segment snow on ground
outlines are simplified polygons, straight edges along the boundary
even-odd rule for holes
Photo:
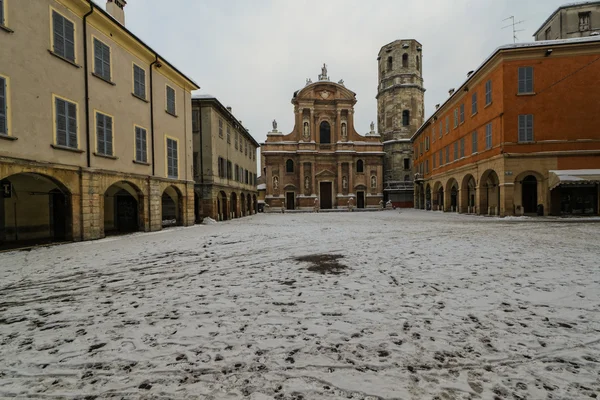
[[[265,214],[235,221],[44,248],[0,254],[0,397],[62,399],[131,398],[162,399],[309,399],[590,399],[600,392],[600,224],[521,221],[451,215],[411,210],[368,213]],[[310,256],[325,269],[339,263],[333,274],[320,274],[318,265],[295,258]]]

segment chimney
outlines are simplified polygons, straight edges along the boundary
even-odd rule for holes
[[[472,70],[467,73],[467,78],[469,78],[473,75],[474,71]]]
[[[107,0],[106,9],[107,12],[122,25],[125,26],[125,17],[124,8],[128,2],[125,0]]]
[[[455,90],[454,88],[450,88],[448,94],[449,92],[449,96],[452,96],[454,94]]]
[[[436,104],[435,107],[436,110],[438,110],[440,106],[440,104]]]
[[[228,106],[226,108],[231,114],[232,112],[232,107]]]

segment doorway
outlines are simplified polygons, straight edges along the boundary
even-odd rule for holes
[[[362,209],[366,208],[365,207],[365,192],[363,191],[358,191],[357,194],[357,208]]]
[[[323,209],[332,209],[333,206],[332,201],[332,183],[330,182],[320,182],[320,208]]]
[[[122,233],[138,231],[139,226],[138,219],[138,206],[137,201],[130,193],[125,190],[118,191],[115,196],[116,203],[115,212],[115,216],[116,230]]]
[[[53,241],[64,241],[66,238],[66,219],[68,208],[66,195],[58,189],[50,190],[50,214],[52,219],[50,225],[53,230]]]
[[[537,179],[533,176],[529,174],[522,182],[522,201],[524,213],[537,213]]]
[[[295,193],[293,192],[286,192],[286,206],[287,210],[294,210],[295,208]]]

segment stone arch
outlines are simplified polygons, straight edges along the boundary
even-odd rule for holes
[[[247,198],[246,203],[247,211],[247,215],[249,215],[249,216],[253,214],[252,211],[253,207],[252,206],[252,202],[251,195],[248,193],[246,197]]]
[[[425,188],[425,205],[426,210],[431,210],[432,208],[432,189],[430,184],[428,182]]]
[[[37,245],[46,243],[70,241],[74,239],[74,217],[72,193],[63,182],[56,177],[46,174],[30,172],[18,172],[0,180],[0,237],[0,248],[16,247],[27,244]]]
[[[402,56],[402,67],[404,68],[408,68],[408,53],[404,53]]]
[[[179,226],[183,225],[183,209],[184,211],[183,195],[180,189],[173,185],[169,185],[163,190],[161,198],[161,219],[163,227],[175,226]]]
[[[543,183],[544,185],[544,176],[539,172],[531,170],[527,170],[517,175],[514,182],[514,194],[513,192],[515,210],[517,215],[524,214],[532,214],[537,212],[537,205],[542,203],[545,207]]]
[[[481,176],[478,189],[479,191],[479,213],[489,215],[499,215],[500,207],[500,183],[498,175],[493,169],[487,169]]]
[[[459,211],[462,213],[476,213],[476,192],[477,184],[475,179],[472,174],[468,174],[463,177],[461,184]]]
[[[388,72],[393,70],[393,57],[391,56],[390,55],[387,59],[387,70]]]
[[[232,192],[230,196],[230,210],[229,210],[231,218],[239,218],[238,204],[237,203],[238,201],[236,192]]]
[[[258,213],[258,206],[257,199],[256,195],[253,195],[252,197],[253,209],[255,213]]]
[[[103,228],[104,234],[120,234],[141,231],[145,230],[144,222],[145,208],[145,197],[143,191],[133,182],[126,180],[117,180],[107,187],[103,194],[102,214],[103,222]]]
[[[444,188],[443,184],[439,181],[436,181],[433,186],[433,194],[432,192],[433,204],[432,209],[435,210],[444,210]]]
[[[224,221],[228,220],[229,218],[229,214],[228,199],[227,195],[224,191],[220,191],[217,202],[218,218],[219,220]]]
[[[457,212],[459,203],[459,187],[458,183],[456,179],[452,177],[446,183],[445,193],[446,195],[445,203],[446,207],[446,211]]]
[[[294,171],[294,161],[292,159],[288,159],[286,162],[286,173],[293,173]]]
[[[364,161],[361,159],[359,159],[356,164],[356,172],[359,173],[364,173]]]
[[[240,195],[240,213],[242,217],[246,216],[246,198],[244,194],[242,192]]]
[[[420,71],[420,58],[417,54],[416,59],[416,67],[417,71]]]
[[[320,123],[319,134],[320,144],[330,144],[332,143],[331,130],[331,126],[329,122],[327,121],[323,121]]]

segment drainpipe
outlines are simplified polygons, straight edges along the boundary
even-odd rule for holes
[[[153,97],[154,99],[153,92],[153,66],[159,64],[158,55],[155,54],[155,61],[150,64],[150,116],[151,120],[150,122],[150,126],[152,145],[152,150],[151,154],[152,158],[152,176],[155,176],[155,145],[154,122],[154,106]]]
[[[83,34],[84,56],[85,99],[86,121],[86,139],[87,167],[90,168],[91,166],[91,155],[90,151],[91,147],[90,142],[90,119],[89,114],[90,110],[89,99],[89,89],[88,70],[89,66],[88,59],[87,27],[87,19],[94,11],[94,5],[90,4],[91,8],[89,12],[83,16]]]
[[[202,105],[200,101],[199,104],[199,121],[200,133],[199,131],[200,139],[200,165],[201,171],[200,176],[202,186],[204,184],[203,165],[203,140],[202,119],[202,115],[201,113],[202,109]]]

